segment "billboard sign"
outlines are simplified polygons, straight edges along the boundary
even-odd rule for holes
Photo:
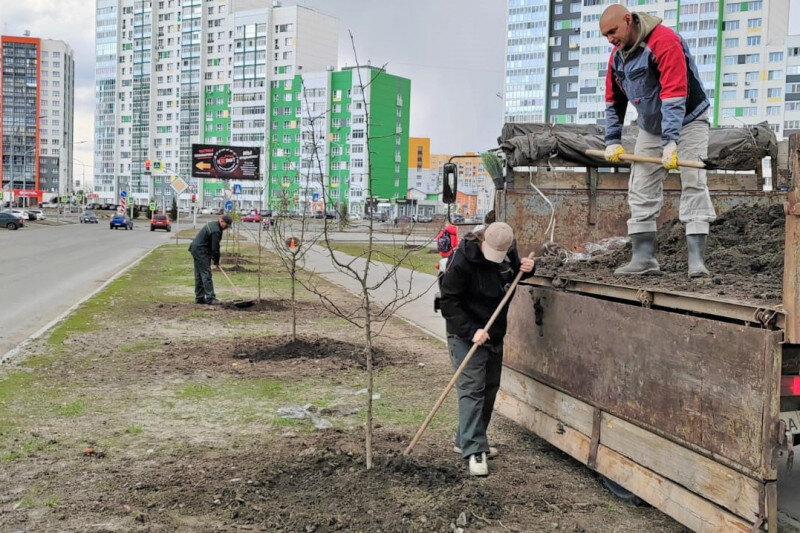
[[[216,145],[192,144],[192,177],[201,178],[235,179],[240,180],[260,180],[259,166],[260,158],[260,147],[247,147]]]

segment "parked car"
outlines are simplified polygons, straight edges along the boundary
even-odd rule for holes
[[[24,220],[36,220],[36,215],[25,209],[19,208],[12,208],[5,210],[12,213],[20,218]]]
[[[0,214],[0,226],[10,230],[16,230],[24,225],[23,219],[17,215],[9,211],[2,211]]]
[[[260,214],[254,212],[244,216],[242,219],[243,222],[254,222],[259,223],[263,220]]]
[[[155,232],[155,229],[164,229],[168,232],[171,232],[171,225],[168,216],[164,214],[154,214],[151,219],[150,224],[150,230]]]
[[[133,223],[131,219],[127,215],[123,214],[117,213],[112,218],[110,222],[110,229],[123,228],[127,230],[133,230]]]
[[[336,213],[332,211],[322,212],[324,211],[317,211],[313,213],[313,218],[318,219],[332,219],[336,218]]]
[[[433,217],[430,215],[414,215],[416,216],[412,217],[415,222],[422,223],[428,223],[433,221]]]
[[[204,215],[209,215],[213,214],[213,211],[211,207],[203,207],[199,209],[199,214]]]
[[[401,215],[394,218],[394,225],[403,224],[409,224],[413,222],[412,216],[408,215]]]
[[[348,216],[348,220],[353,221],[357,221],[361,219],[360,215],[358,214],[349,214]]]
[[[40,209],[29,209],[28,211],[36,216],[35,220],[45,220],[46,216],[44,212]]]
[[[80,223],[99,223],[98,219],[96,215],[93,211],[87,210],[80,215],[79,220]]]
[[[464,219],[463,215],[457,214],[453,214],[451,217],[451,221],[456,224],[465,222],[465,217]]]

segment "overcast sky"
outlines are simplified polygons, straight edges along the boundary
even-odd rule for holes
[[[481,150],[494,146],[502,124],[502,101],[503,79],[506,0],[299,0],[300,4],[336,16],[340,27],[340,66],[353,63],[353,54],[347,32],[352,29],[361,62],[370,59],[373,65],[387,64],[388,72],[412,79],[411,136],[430,137],[434,153],[459,153],[469,150]],[[86,144],[75,146],[75,158],[87,163],[87,175],[91,174],[94,95],[94,2],[90,0],[0,0],[0,34],[19,35],[29,29],[32,36],[64,40],[74,49],[76,68],[75,107],[75,141],[89,140]],[[790,0],[792,7],[790,27],[800,34],[800,0]],[[81,165],[76,162],[75,173],[80,176]]]

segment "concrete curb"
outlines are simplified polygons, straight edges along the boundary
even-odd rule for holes
[[[0,356],[0,366],[9,362],[33,341],[40,337],[66,318],[76,310],[81,305],[96,295],[121,276],[163,245],[161,245],[148,251],[143,255],[130,263],[114,274],[97,288],[74,304],[62,313],[25,339],[19,345]]]

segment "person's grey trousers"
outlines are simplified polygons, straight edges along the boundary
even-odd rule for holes
[[[204,254],[198,254],[192,253],[194,264],[195,292],[195,298],[196,302],[209,301],[216,299],[213,283],[211,268],[211,258]]]
[[[492,415],[495,399],[499,388],[502,369],[503,345],[500,343],[491,345],[485,344],[479,347],[473,355],[457,381],[459,423],[455,441],[456,446],[460,447],[464,458],[480,452],[490,452],[486,432]],[[454,370],[458,368],[471,348],[473,343],[450,333],[447,338],[450,355]]]
[[[661,164],[636,162],[632,164],[629,181],[628,200],[631,216],[627,223],[629,234],[657,232],[657,220],[663,204],[663,181],[669,173]],[[715,221],[716,215],[709,195],[705,169],[681,168],[681,195],[679,209],[679,220],[684,223],[687,235],[709,233],[709,223]],[[698,161],[707,157],[709,130],[707,111],[693,121],[683,126],[678,143],[678,155],[680,159]],[[634,154],[661,158],[663,149],[661,135],[655,135],[639,129]]]

